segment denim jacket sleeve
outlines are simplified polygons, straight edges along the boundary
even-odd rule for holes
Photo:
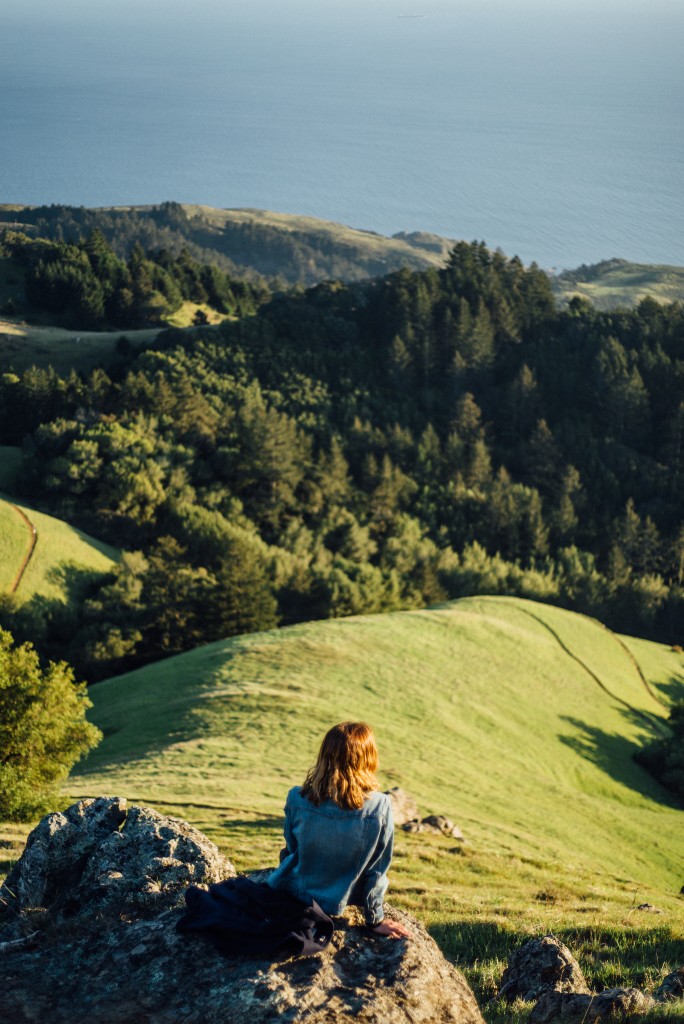
[[[385,820],[375,849],[359,881],[364,906],[366,925],[373,926],[384,920],[383,899],[388,886],[388,879],[387,875],[392,859],[394,835],[394,828],[391,812]]]

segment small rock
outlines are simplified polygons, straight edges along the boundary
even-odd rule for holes
[[[527,1001],[534,1001],[547,992],[588,994],[589,990],[579,965],[567,947],[553,935],[547,935],[540,939],[531,939],[509,956],[507,967],[503,974],[498,997],[510,1002],[517,998]]]
[[[668,974],[654,994],[656,1001],[674,1001],[684,999],[684,965],[676,970]]]
[[[529,1024],[549,1024],[553,1021],[560,1020],[570,1024],[596,1024],[601,1021],[618,1018],[623,1019],[634,1014],[647,1012],[654,1004],[654,1000],[635,988],[615,988],[596,994],[553,991],[543,993],[529,1017]]]
[[[648,903],[644,903],[636,907],[637,912],[638,911],[657,914],[663,913],[660,909]]]
[[[386,792],[390,799],[395,826],[402,826],[413,819],[418,819],[418,805],[412,796],[407,792],[399,787],[394,787]]]

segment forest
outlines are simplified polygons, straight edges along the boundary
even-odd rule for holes
[[[477,593],[521,595],[585,612],[619,631],[680,643],[684,593],[684,308],[645,300],[634,310],[602,314],[580,299],[557,309],[546,274],[477,243],[457,243],[444,270],[403,271],[362,283],[325,282],[309,290],[267,295],[263,285],[246,286],[233,317],[217,327],[164,331],[146,352],[120,346],[113,364],[85,376],[36,367],[0,377],[0,444],[23,446],[22,495],[40,508],[124,549],[121,561],[110,577],[72,582],[87,589],[85,599],[67,606],[35,599],[19,607],[7,596],[0,607],[0,624],[20,640],[31,639],[43,658],[66,659],[90,682],[221,637],[299,621],[423,606]],[[123,264],[98,233],[78,246],[99,285],[121,273],[135,282],[136,260],[157,284],[164,272],[181,290],[209,280],[189,259],[137,253]]]
[[[3,312],[10,315],[25,309],[47,315],[52,323],[79,330],[115,328],[134,329],[162,323],[164,318],[178,309],[184,300],[207,305],[218,313],[240,316],[254,312],[269,294],[265,284],[232,278],[216,266],[193,260],[185,247],[175,256],[164,247],[145,252],[139,242],[134,244],[127,259],[117,256],[99,229],[94,229],[86,238],[73,242],[54,242],[42,238],[32,239],[20,232],[6,230],[0,240],[0,259],[15,270],[22,285],[18,295],[6,301]]]

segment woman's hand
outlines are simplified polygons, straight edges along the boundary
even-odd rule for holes
[[[395,920],[385,919],[382,922],[372,927],[372,931],[377,934],[386,936],[397,939],[402,938],[412,938],[413,933],[403,925]]]

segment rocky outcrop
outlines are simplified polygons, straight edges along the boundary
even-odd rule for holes
[[[510,956],[502,980],[498,997],[511,1001],[516,998],[537,1002],[529,1019],[529,1024],[550,1024],[555,1021],[571,1024],[583,1024],[622,1019],[647,1012],[654,1004],[654,999],[635,988],[615,988],[596,993],[590,992],[578,964],[566,946],[551,934],[528,942]],[[656,999],[678,998],[684,977],[684,968],[667,976],[656,995]]]
[[[406,791],[398,787],[394,787],[386,792],[390,799],[395,827],[399,827],[412,820],[417,818],[419,813],[417,804],[413,797]]]
[[[684,965],[667,975],[654,994],[655,999],[659,1001],[669,1001],[684,1000]]]
[[[233,865],[204,835],[181,820],[165,817],[148,808],[134,807],[127,810],[126,801],[119,798],[100,798],[82,801],[63,812],[47,815],[29,836],[24,853],[10,873],[0,891],[0,898],[8,905],[0,918],[0,925],[16,930],[22,915],[30,914],[37,924],[44,915],[53,928],[78,915],[88,916],[90,908],[97,908],[98,919],[118,918],[124,906],[129,913],[152,915],[168,907],[170,901],[190,884],[205,884],[236,874]]]
[[[585,994],[554,991],[545,993],[538,1001],[530,1017],[530,1024],[549,1024],[553,1021],[565,1022],[565,1024],[583,1024],[614,1020],[623,1020],[635,1014],[645,1013],[654,1004],[651,998],[635,988],[614,988],[595,994]]]
[[[507,967],[503,975],[498,996],[510,1002],[517,998],[527,1001],[534,1001],[548,993],[561,993],[588,994],[589,990],[579,965],[567,947],[552,935],[547,935],[542,938],[529,940],[509,957]]]
[[[458,840],[464,840],[463,832],[447,817],[443,815],[431,815],[422,819],[421,823],[425,831],[429,831],[438,832],[442,834]]]
[[[178,935],[174,928],[184,905],[183,892],[188,883],[205,885],[235,873],[232,865],[205,836],[183,822],[140,807],[126,808],[125,801],[114,798],[83,802],[44,819],[29,838],[25,852],[0,891],[0,953],[4,985],[0,986],[0,1019],[17,1024],[131,1024],[266,1024],[278,1019],[291,1024],[345,1024],[354,1020],[372,1024],[484,1024],[474,998],[460,973],[443,958],[437,946],[419,923],[388,907],[387,914],[406,923],[414,933],[410,942],[369,935],[356,908],[346,910],[329,946],[321,956],[272,963],[251,958],[221,958],[205,938]]]

